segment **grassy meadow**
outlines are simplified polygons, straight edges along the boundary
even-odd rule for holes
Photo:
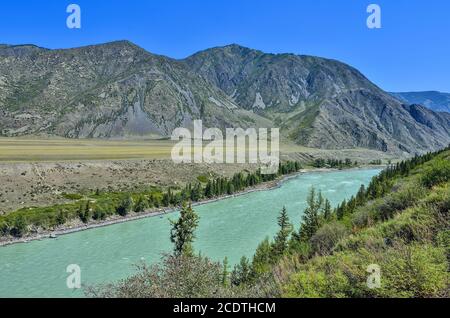
[[[76,160],[93,160],[116,159],[164,159],[169,158],[174,142],[167,140],[146,140],[138,141],[116,140],[76,139],[41,139],[7,138],[0,138],[0,161],[8,162],[15,161],[53,161]]]
[[[133,140],[113,140],[91,139],[76,139],[25,137],[0,137],[0,162],[29,162],[93,160],[106,160],[147,159],[170,159],[172,147],[177,143],[168,139],[160,140],[151,139]],[[282,155],[289,156],[301,153],[311,155],[316,157],[333,158],[348,157],[361,159],[361,161],[369,161],[375,158],[392,158],[394,157],[374,150],[360,149],[329,150],[310,148],[302,146],[281,140],[279,149]],[[226,151],[224,140],[224,154]],[[208,145],[208,142],[204,142],[204,146]]]

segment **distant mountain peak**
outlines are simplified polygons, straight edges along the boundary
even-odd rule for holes
[[[420,104],[434,111],[441,112],[446,112],[450,113],[450,93],[446,93],[438,91],[420,91],[416,92],[409,92],[389,93],[394,97],[403,102],[409,104]]]

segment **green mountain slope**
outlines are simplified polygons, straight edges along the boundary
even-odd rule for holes
[[[273,288],[272,293],[287,297],[449,297],[450,227],[450,150],[434,155],[410,161],[394,170],[386,171],[372,182],[368,189],[337,209],[336,214],[326,221],[320,215],[321,225],[310,239],[300,244],[294,244],[292,250],[277,262],[270,277],[263,285],[270,281]],[[381,270],[380,285],[373,289],[366,283],[371,274],[367,269],[374,265]]]

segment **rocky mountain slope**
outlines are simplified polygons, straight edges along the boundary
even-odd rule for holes
[[[273,120],[289,137],[306,146],[324,148],[348,148],[359,147],[390,151],[420,152],[445,146],[450,142],[450,122],[448,117],[440,117],[428,109],[418,106],[406,106],[376,86],[355,69],[338,61],[309,56],[301,56],[290,54],[269,54],[235,45],[229,45],[200,52],[186,59],[185,63],[211,83],[220,88],[241,106]]]
[[[222,91],[207,83],[199,76],[189,71],[184,64],[169,58],[151,54],[127,41],[111,43],[66,50],[49,50],[31,46],[0,46],[0,130],[3,135],[10,136],[29,134],[48,134],[73,138],[96,137],[106,137],[169,136],[174,128],[182,126],[189,127],[194,119],[203,119],[207,125],[220,127],[237,125],[245,127],[257,124],[264,124],[264,120],[247,111],[239,109]]]
[[[401,101],[408,104],[419,104],[423,105],[432,110],[438,112],[446,112],[450,113],[450,94],[436,91],[427,91],[423,92],[412,92],[390,93],[395,97]]]
[[[182,61],[152,54],[126,40],[106,44],[63,50],[49,50],[30,45],[16,46],[0,45],[0,132],[2,136],[39,135],[54,135],[72,138],[113,138],[168,137],[176,126],[190,127],[194,119],[203,119],[206,127],[280,127],[283,136],[305,146],[329,149],[337,149],[361,147],[391,152],[421,152],[440,148],[450,143],[450,117],[438,115],[422,106],[407,106],[373,84],[354,68],[334,60],[289,54],[269,54],[235,45],[210,49],[196,54]]]

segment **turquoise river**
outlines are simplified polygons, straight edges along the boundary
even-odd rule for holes
[[[82,283],[89,285],[116,281],[133,273],[135,264],[144,261],[151,263],[158,262],[164,252],[170,251],[169,233],[170,229],[169,218],[173,219],[177,217],[177,212],[161,217],[153,217],[65,235],[58,238],[0,247],[0,297],[83,297],[82,290],[69,290],[66,285],[67,274],[66,269],[69,264],[76,264],[80,266]],[[335,205],[355,194],[361,184],[367,185],[373,176],[379,173],[380,169],[366,169],[334,172],[312,172],[299,175],[286,181],[279,188],[251,193],[194,207],[200,216],[200,220],[195,247],[197,251],[216,260],[222,260],[226,255],[231,263],[236,263],[243,255],[251,257],[257,246],[265,237],[274,235],[277,230],[276,220],[281,207],[286,206],[292,222],[299,225],[308,191],[313,186],[318,189]]]

